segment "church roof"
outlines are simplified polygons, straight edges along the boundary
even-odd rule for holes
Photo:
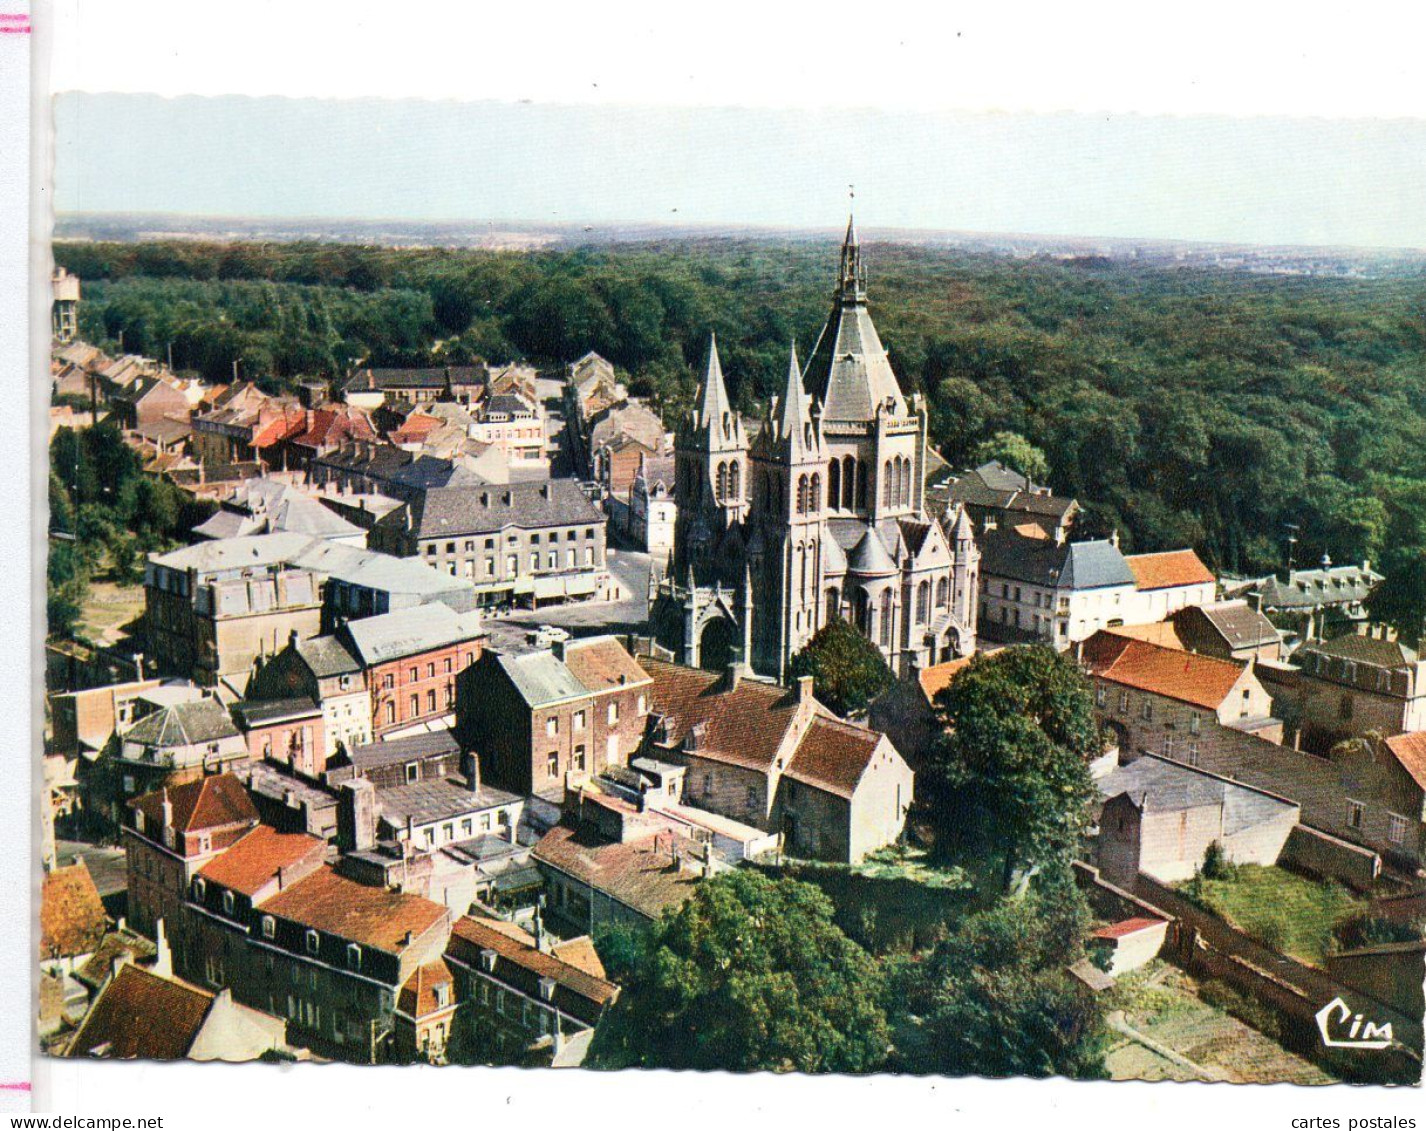
[[[709,433],[710,447],[716,444],[739,444],[743,442],[741,417],[733,409],[727,393],[715,336],[710,334],[709,352],[704,378],[699,391],[698,407],[694,412],[691,424],[693,433]]]
[[[821,403],[823,420],[850,421],[871,421],[879,405],[890,400],[897,415],[906,414],[906,403],[868,310],[860,248],[854,225],[850,220],[842,250],[840,277],[829,317],[808,360],[804,375],[813,396]]]
[[[897,567],[877,531],[873,528],[868,528],[849,556],[848,565],[850,572],[865,576],[885,576],[897,572]]]

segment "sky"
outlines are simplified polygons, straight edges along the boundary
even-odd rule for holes
[[[177,4],[164,0],[59,0],[49,50],[56,100],[55,199],[59,211],[147,211],[197,214],[494,221],[637,222],[831,228],[845,213],[851,183],[863,227],[1299,244],[1426,247],[1426,92],[1416,55],[1426,15],[1406,5],[1356,4],[1349,20],[1323,21],[1309,5],[1201,3],[1151,12],[1144,4],[909,4],[901,0],[778,7],[731,0],[712,6],[644,3],[488,5],[273,2]]]

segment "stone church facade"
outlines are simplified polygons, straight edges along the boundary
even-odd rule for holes
[[[927,414],[921,396],[905,397],[869,314],[864,266],[854,225],[848,223],[832,310],[804,369],[793,349],[783,394],[771,399],[756,434],[750,437],[729,399],[715,340],[711,343],[696,407],[678,429],[675,451],[677,522],[669,573],[651,586],[650,629],[681,663],[712,668],[743,660],[758,674],[784,679],[792,656],[831,618],[846,618],[863,630],[899,675],[975,651],[979,556],[971,521],[961,508],[933,517],[924,508]]]

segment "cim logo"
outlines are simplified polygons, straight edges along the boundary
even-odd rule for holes
[[[1365,1020],[1362,1014],[1355,1012],[1339,997],[1334,999],[1314,1015],[1325,1046],[1334,1048],[1383,1049],[1390,1046],[1394,1040],[1391,1022],[1381,1025]]]

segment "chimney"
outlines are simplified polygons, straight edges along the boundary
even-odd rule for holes
[[[814,692],[814,677],[811,675],[804,675],[797,678],[797,685],[798,699],[799,703],[806,703],[812,700]]]
[[[725,670],[725,690],[729,692],[736,690],[739,684],[741,676],[742,665],[739,660],[735,659],[729,662]]]
[[[1117,527],[1113,528],[1109,537],[1110,544],[1115,548],[1119,548],[1120,542],[1120,536]]]
[[[369,851],[374,847],[376,839],[377,809],[374,785],[364,777],[343,782],[339,793],[338,824],[339,843],[349,851]]]
[[[474,751],[470,751],[465,755],[466,761],[466,772],[468,787],[471,793],[477,794],[481,791],[482,783],[480,763],[478,754]]]
[[[173,817],[173,808],[166,785],[162,790],[161,799],[161,831],[167,835],[172,829]]]
[[[155,940],[156,952],[154,961],[150,969],[157,976],[170,979],[173,975],[171,948],[167,938],[164,920],[160,917],[155,924]]]

